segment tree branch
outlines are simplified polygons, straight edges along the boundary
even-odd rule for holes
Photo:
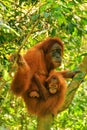
[[[69,107],[69,106],[73,99],[77,90],[79,87],[81,83],[85,77],[87,73],[87,56],[85,56],[82,62],[79,66],[80,71],[81,71],[78,75],[77,73],[68,87],[67,86],[67,91],[65,100],[64,104],[60,110],[59,112],[60,112],[64,110]]]
[[[34,29],[38,22],[38,19],[32,27],[30,31],[27,35],[25,39],[23,40],[22,44],[18,50],[17,54],[19,54],[21,50],[26,43],[28,39],[31,35],[34,30]]]

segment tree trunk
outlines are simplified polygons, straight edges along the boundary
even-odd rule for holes
[[[75,95],[76,91],[83,80],[85,76],[87,73],[87,56],[85,56],[82,62],[79,67],[79,68],[81,72],[78,74],[76,74],[76,75],[73,79],[72,81],[67,88],[67,91],[65,100],[64,104],[58,113],[59,113],[63,111],[68,108],[73,99]],[[46,116],[43,118],[39,118],[38,116],[38,119],[37,130],[50,130],[52,122],[53,122],[53,117],[51,114]]]
[[[38,118],[37,130],[50,130],[51,125],[53,121],[53,117],[51,113],[50,115],[48,115],[43,118]]]

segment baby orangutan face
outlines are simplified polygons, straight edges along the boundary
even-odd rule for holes
[[[55,94],[59,89],[60,91],[60,86],[58,78],[56,75],[52,75],[50,78],[49,76],[46,82],[47,82],[48,89],[51,94]]]

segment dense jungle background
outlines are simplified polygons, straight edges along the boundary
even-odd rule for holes
[[[30,115],[27,111],[24,103],[22,99],[14,96],[10,90],[10,87],[16,67],[15,61],[12,61],[12,55],[16,53],[21,50],[21,54],[23,54],[30,48],[47,37],[59,37],[62,39],[65,48],[62,66],[61,65],[60,70],[63,69],[76,70],[81,62],[84,56],[87,55],[87,0],[0,0],[0,130],[35,130],[37,123],[37,117]],[[74,99],[68,109],[61,113],[56,116],[53,123],[51,130],[87,130],[87,78],[86,76],[75,95]],[[68,84],[71,81],[67,81]]]

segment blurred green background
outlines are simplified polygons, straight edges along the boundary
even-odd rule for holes
[[[87,55],[87,1],[85,0],[30,0],[1,0],[0,3],[0,130],[35,130],[37,123],[37,119],[35,116],[29,115],[27,111],[24,103],[21,98],[17,98],[11,93],[10,89],[10,85],[12,81],[12,77],[15,71],[15,67],[13,67],[14,64],[11,59],[11,55],[17,52],[22,44],[27,35],[31,30],[31,32],[26,43],[23,47],[21,53],[24,54],[27,50],[28,49],[33,46],[47,37],[59,37],[62,39],[65,48],[64,53],[63,63],[60,69],[67,69],[74,70],[78,67],[81,62],[84,55]],[[86,77],[83,82],[80,86],[76,94],[74,99],[68,109],[61,113],[56,116],[53,123],[51,130],[87,130],[87,77]],[[35,24],[36,22],[36,24],[33,29],[33,25]]]

